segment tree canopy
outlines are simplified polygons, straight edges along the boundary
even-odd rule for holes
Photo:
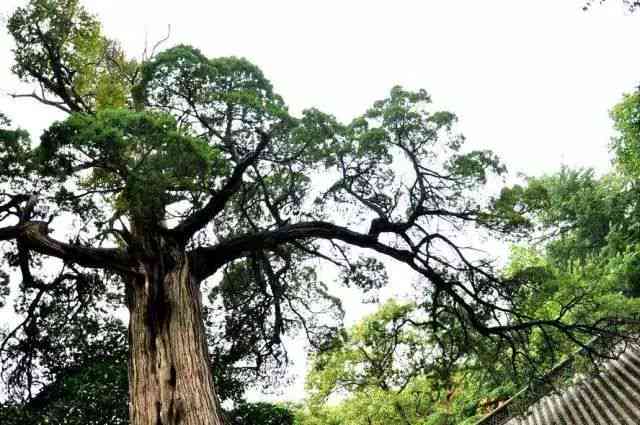
[[[312,363],[306,382],[309,394],[305,408],[298,411],[298,416],[303,424],[326,424],[331,423],[364,424],[459,423],[476,418],[482,385],[464,376],[472,373],[472,367],[465,368],[462,363],[454,365],[442,360],[430,329],[421,326],[420,309],[413,303],[402,304],[390,299],[373,314],[365,318],[335,341],[333,345],[313,356]]]

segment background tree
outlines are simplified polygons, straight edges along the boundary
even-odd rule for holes
[[[20,269],[22,292],[55,302],[59,282],[75,290],[90,281],[112,281],[129,311],[129,409],[131,424],[217,424],[223,422],[210,366],[202,291],[217,283],[233,338],[248,334],[238,317],[263,318],[255,324],[261,338],[250,337],[238,344],[254,347],[254,353],[277,354],[281,334],[300,328],[317,347],[335,331],[316,311],[322,308],[330,317],[339,314],[338,301],[330,296],[314,271],[322,260],[345,271],[346,280],[367,288],[385,283],[378,257],[363,254],[376,253],[405,265],[424,278],[431,292],[423,306],[435,336],[446,330],[439,342],[444,358],[455,358],[463,344],[486,338],[520,356],[517,346],[533,329],[551,328],[578,338],[609,331],[593,323],[567,321],[564,314],[540,321],[514,303],[514,287],[497,276],[490,261],[469,254],[460,235],[471,228],[497,230],[511,227],[517,215],[495,215],[480,190],[491,176],[504,173],[504,167],[492,152],[463,150],[464,139],[454,132],[455,115],[434,110],[426,91],[409,92],[399,87],[347,125],[317,110],[308,110],[296,119],[259,69],[248,61],[234,57],[210,59],[190,46],[176,46],[138,63],[127,59],[116,44],[102,35],[99,23],[75,1],[32,0],[13,14],[7,25],[16,42],[14,72],[38,88],[30,96],[70,114],[64,121],[54,123],[33,148],[23,132],[4,133],[0,156],[7,166],[0,173],[2,192],[0,240],[7,251],[7,268]],[[22,327],[9,338],[25,337],[38,330]],[[452,325],[461,331],[449,338]]]
[[[121,352],[109,352],[108,356],[90,358],[84,363],[58,371],[55,376],[55,380],[41,388],[33,397],[22,402],[10,401],[0,404],[0,419],[3,424],[12,425],[49,424],[75,424],[79,425],[128,424],[128,410],[127,406],[128,390],[127,360],[126,345],[121,344],[108,347]]]
[[[513,248],[510,263],[505,272],[510,279],[520,282],[518,293],[514,294],[516,301],[529,315],[542,318],[557,317],[570,300],[576,303],[565,314],[568,321],[580,322],[588,318],[604,321],[621,313],[637,317],[640,312],[638,264],[638,169],[640,98],[636,92],[625,96],[611,111],[617,133],[611,146],[614,157],[614,170],[597,177],[593,170],[564,168],[552,175],[526,179],[526,184],[505,188],[494,204],[497,212],[505,217],[512,217],[511,224],[519,228],[528,228],[532,234],[529,245]],[[576,344],[584,346],[585,340],[575,340],[566,334],[550,329],[537,329],[529,335],[527,346],[517,367],[534,371],[548,369],[552,363],[573,350]],[[508,363],[508,358],[501,356],[501,363]]]
[[[479,365],[477,357],[469,355],[452,363],[444,362],[437,342],[430,327],[423,326],[424,312],[413,303],[402,304],[390,299],[379,310],[363,319],[339,337],[329,346],[312,357],[312,365],[306,381],[308,396],[305,406],[297,412],[298,420],[304,425],[338,423],[351,425],[398,424],[429,424],[438,425],[475,423],[482,414],[496,405],[496,400],[505,400],[515,387],[511,381],[503,381],[500,386],[496,380],[488,379],[489,361]],[[494,361],[490,372],[495,373],[500,367]]]
[[[535,245],[528,249],[515,251],[509,273],[514,274],[520,273],[526,279],[526,274],[536,273],[547,281],[563,279],[573,282],[573,289],[583,286],[582,291],[588,290],[596,296],[583,314],[593,314],[604,309],[634,310],[633,304],[640,294],[640,282],[638,274],[638,243],[640,239],[638,222],[639,194],[638,179],[640,143],[640,96],[636,92],[625,96],[623,100],[612,109],[612,115],[617,133],[611,145],[614,156],[614,169],[603,176],[596,176],[593,170],[573,170],[565,168],[553,175],[527,179],[525,186],[516,186],[503,190],[502,197],[495,203],[498,210],[512,211],[518,209],[527,213],[520,216],[525,226],[535,227]],[[618,294],[620,301],[612,299],[598,300],[605,293]],[[571,289],[572,285],[556,283],[553,287],[554,292],[561,288]],[[623,300],[627,305],[619,305]],[[572,295],[564,294],[567,299]]]

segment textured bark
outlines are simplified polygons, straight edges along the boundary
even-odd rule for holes
[[[129,336],[130,348],[129,380],[130,402],[130,420],[132,425],[223,425],[222,414],[214,387],[207,349],[202,314],[201,296],[197,282],[193,278],[187,258],[183,255],[174,255],[155,261],[144,261],[145,275],[129,282],[128,299],[130,314]]]

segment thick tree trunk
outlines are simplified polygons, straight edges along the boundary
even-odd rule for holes
[[[140,277],[129,283],[128,300],[130,315],[129,335],[130,351],[129,378],[130,408],[130,421],[132,425],[223,425],[222,414],[214,387],[207,349],[202,313],[201,296],[197,282],[193,279],[187,258],[183,255],[171,255],[155,261],[146,261],[144,277]]]

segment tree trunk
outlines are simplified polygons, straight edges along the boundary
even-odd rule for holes
[[[130,421],[132,425],[222,425],[224,421],[215,390],[209,360],[202,314],[201,296],[198,283],[193,278],[188,260],[183,253],[178,255],[166,255],[154,261],[144,260],[145,275],[129,282],[127,295],[130,313],[129,335],[130,353],[129,369]]]

